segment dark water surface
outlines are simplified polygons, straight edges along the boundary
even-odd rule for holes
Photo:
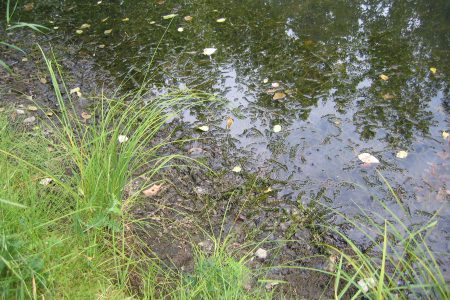
[[[93,1],[67,1],[37,1],[33,12],[21,12],[21,18],[59,27],[50,36],[54,43],[66,45],[69,52],[88,57],[119,81],[129,74],[133,75],[129,88],[141,81],[147,64],[167,28],[154,59],[152,74],[155,91],[173,87],[202,89],[226,97],[229,101],[225,110],[214,113],[194,110],[186,114],[186,120],[211,127],[211,131],[204,135],[227,142],[230,168],[239,163],[245,172],[259,172],[275,181],[273,188],[288,201],[308,201],[318,198],[349,214],[357,213],[359,205],[367,209],[379,207],[370,195],[377,195],[393,208],[401,212],[377,173],[376,168],[388,179],[417,224],[438,213],[440,224],[430,237],[434,250],[443,253],[439,258],[444,266],[449,266],[450,238],[450,145],[442,136],[443,130],[450,131],[449,63],[450,59],[450,0],[401,1],[291,0],[267,1],[260,0],[146,1],[137,0],[105,1],[93,7]],[[364,166],[356,156],[363,152],[369,152],[381,160],[378,166]],[[273,100],[272,83],[279,83],[278,91],[287,95],[282,100]],[[229,133],[224,129],[227,116],[233,117],[235,121]],[[215,47],[218,51],[210,57],[203,55],[203,48]],[[74,33],[84,22],[92,25],[80,34]],[[395,157],[399,150],[407,151],[409,155],[402,159]],[[174,13],[179,15],[171,20],[164,20],[163,16]],[[273,125],[282,125],[281,133],[273,132]],[[381,80],[380,74],[388,75],[388,80]],[[215,21],[219,18],[227,18],[222,24]],[[362,185],[367,191],[356,188],[354,184]],[[184,16],[192,16],[192,21],[185,21]],[[111,28],[111,34],[103,33]]]

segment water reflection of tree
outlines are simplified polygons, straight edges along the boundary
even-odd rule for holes
[[[172,11],[179,14],[161,45],[152,74],[156,83],[175,85],[182,83],[204,89],[224,93],[227,89],[220,66],[232,66],[236,73],[236,82],[244,86],[243,93],[249,92],[252,104],[247,109],[248,114],[257,115],[261,108],[282,112],[283,118],[290,121],[308,118],[309,112],[320,101],[334,101],[337,114],[350,113],[362,139],[384,138],[393,146],[399,143],[408,144],[416,134],[427,134],[432,121],[429,105],[430,99],[448,85],[445,79],[430,75],[429,66],[436,66],[441,74],[448,74],[450,20],[446,13],[450,8],[450,3],[445,0],[428,1],[322,0],[288,0],[279,2],[259,0],[241,2],[229,0],[222,1],[204,0],[200,6],[197,1],[166,1],[164,5],[143,1],[126,1],[121,5],[111,3],[103,5],[100,12],[87,1],[75,1],[61,9],[59,20],[66,20],[69,25],[67,29],[73,35],[73,28],[87,21],[93,25],[88,34],[79,37],[85,50],[93,51],[97,44],[108,44],[107,48],[95,57],[101,65],[106,66],[116,74],[125,74],[132,66],[137,82],[142,75],[140,71],[155,48],[167,22],[160,17]],[[282,82],[290,93],[287,101],[273,102],[260,82],[265,77]],[[216,46],[218,50],[212,62],[200,54],[202,48]],[[114,25],[115,34],[105,37],[101,32]],[[391,78],[385,83],[377,77],[383,72]],[[183,20],[184,15],[192,15],[195,19],[189,23]],[[227,22],[219,24],[214,21],[219,17],[227,17]],[[175,30],[178,26],[186,27],[182,35]],[[120,19],[126,16],[131,20],[125,24],[121,23]],[[111,17],[109,22],[100,22],[105,17]],[[255,99],[254,92],[261,92]]]

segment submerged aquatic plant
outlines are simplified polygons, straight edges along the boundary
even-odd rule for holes
[[[336,210],[333,212],[342,218],[346,224],[365,237],[372,245],[368,248],[363,250],[345,231],[336,226],[328,225],[321,225],[330,233],[340,238],[345,245],[319,244],[328,248],[331,254],[330,260],[331,267],[326,270],[318,269],[314,270],[334,277],[334,299],[346,298],[357,299],[362,297],[372,299],[448,299],[450,295],[450,290],[439,265],[427,242],[428,234],[437,225],[437,221],[433,218],[421,226],[410,226],[399,217],[399,213],[387,206],[382,200],[377,200],[386,216],[371,212],[359,207],[364,218],[356,220]],[[405,212],[401,202],[386,179],[379,173],[384,182],[399,206]],[[384,220],[379,223],[375,220]]]

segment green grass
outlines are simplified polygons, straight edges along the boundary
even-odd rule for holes
[[[62,77],[62,72],[55,60],[48,59],[43,53],[51,78],[60,109],[56,114],[39,122],[39,128],[31,129],[9,119],[10,111],[3,112],[0,117],[1,140],[0,145],[0,205],[1,209],[0,288],[0,298],[9,299],[65,298],[72,299],[124,299],[131,296],[148,299],[171,297],[190,299],[221,296],[228,298],[240,299],[249,293],[242,286],[249,273],[243,261],[236,260],[226,252],[224,247],[217,247],[212,257],[196,250],[196,268],[194,274],[189,276],[166,269],[158,262],[143,254],[144,244],[128,230],[127,225],[134,222],[128,211],[140,197],[140,192],[152,183],[154,175],[174,161],[189,159],[180,155],[162,155],[158,150],[170,142],[169,138],[160,140],[156,145],[153,140],[164,124],[183,109],[215,100],[211,96],[193,91],[173,92],[145,104],[141,99],[143,89],[114,100],[102,95],[97,99],[98,105],[90,112],[91,118],[83,121],[73,104]],[[137,175],[145,179],[137,190],[131,193],[126,188]],[[163,284],[156,279],[164,277],[169,284]],[[139,281],[140,288],[133,287],[132,280]],[[52,180],[48,185],[43,184],[43,179]]]

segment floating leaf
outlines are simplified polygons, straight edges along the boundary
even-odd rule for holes
[[[230,129],[234,122],[234,119],[232,117],[228,117],[226,123],[226,128],[229,129]]]
[[[129,18],[127,17],[125,18],[123,18],[122,21],[124,22],[128,22],[129,20]]]
[[[51,111],[49,111],[45,113],[46,115],[50,117],[54,115],[55,114]]]
[[[278,125],[278,124],[273,127],[273,132],[277,133],[281,131],[282,129],[281,125]]]
[[[40,184],[44,186],[48,186],[53,180],[52,178],[43,178],[43,179],[39,181],[39,185]]]
[[[362,153],[358,155],[358,158],[363,162],[367,164],[380,163],[378,159],[372,155],[368,153]]]
[[[382,97],[384,100],[391,100],[395,98],[396,97],[388,93],[385,94],[383,94]]]
[[[109,18],[110,17],[107,17],[101,20],[102,23],[106,22]]]
[[[183,32],[184,30],[184,28],[182,27],[180,27],[176,30],[179,32]]]
[[[177,16],[177,14],[171,14],[163,16],[163,19],[166,20],[171,19]]]
[[[263,193],[267,194],[268,193],[272,192],[274,190],[270,187],[269,186],[266,190],[265,189]]]
[[[106,47],[106,45],[102,44],[101,44],[97,46],[101,49],[102,49]]]
[[[189,22],[193,20],[193,17],[188,15],[189,16],[185,16],[184,19],[185,21]]]
[[[144,196],[148,197],[155,196],[161,189],[163,185],[161,184],[156,184],[151,187],[143,191]]]
[[[449,133],[445,131],[442,132],[442,137],[445,139],[449,139],[450,135],[450,133]]]
[[[282,92],[276,92],[273,97],[273,100],[280,100],[286,97],[286,94]]]
[[[60,28],[58,26],[54,26],[53,28],[54,30],[58,30]]]
[[[270,85],[274,88],[277,88],[281,85],[277,82],[274,82]]]
[[[85,23],[81,25],[80,28],[81,29],[86,29],[91,27],[91,25],[86,23]]]
[[[222,23],[226,21],[226,18],[220,18],[215,21],[218,23]]]
[[[436,74],[437,70],[435,67],[431,67],[430,70],[432,73],[432,74]]]
[[[47,84],[47,81],[45,77],[41,77],[43,78],[39,78],[39,81],[43,84]]]
[[[205,132],[209,131],[209,126],[205,125],[198,127],[198,130]]]
[[[79,35],[83,33],[83,32],[84,31],[79,29],[75,31],[77,35],[78,33]]]
[[[386,75],[384,74],[382,74],[378,77],[381,77],[379,78],[385,81],[386,81],[390,78]]]
[[[264,78],[263,81],[263,83],[268,83],[269,79],[268,78]]]
[[[397,158],[401,158],[402,159],[407,157],[408,156],[408,152],[403,150],[402,150],[398,152],[397,152],[396,156]]]
[[[235,166],[232,170],[233,172],[238,173],[242,171],[242,170],[241,166],[237,165],[239,166]]]
[[[82,112],[81,115],[81,117],[85,120],[87,120],[91,118],[92,117],[91,114],[90,114],[86,112]]]
[[[110,30],[105,30],[104,33],[106,35],[108,35],[112,33],[112,29],[108,29]]]
[[[36,106],[30,105],[26,108],[30,111],[37,111],[38,109]]]
[[[216,52],[218,50],[215,48],[206,48],[203,50],[203,54],[209,56],[210,56]]]
[[[128,141],[128,137],[125,135],[119,135],[118,138],[119,143],[121,143],[121,144],[126,142]]]

